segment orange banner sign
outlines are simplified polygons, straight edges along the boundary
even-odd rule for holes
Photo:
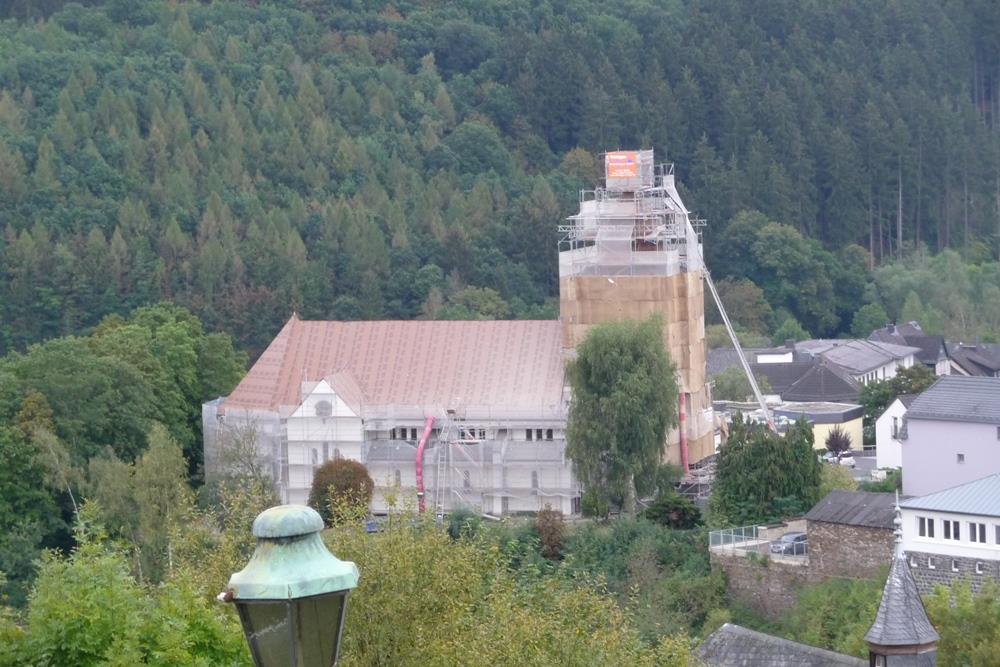
[[[638,153],[634,151],[619,151],[606,153],[606,177],[609,179],[633,179],[638,177]]]

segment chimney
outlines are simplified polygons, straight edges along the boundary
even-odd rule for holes
[[[795,339],[786,339],[785,342],[785,347],[790,350],[794,351],[796,346],[796,342]]]
[[[895,324],[893,323],[889,323],[886,328],[889,334],[895,334]]]

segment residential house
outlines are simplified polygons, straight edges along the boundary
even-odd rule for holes
[[[897,397],[876,420],[875,427],[876,451],[876,467],[881,469],[886,468],[902,468],[902,441],[900,436],[902,432],[904,419],[908,409],[916,398],[915,394],[905,394]]]
[[[903,491],[909,496],[921,496],[969,482],[984,476],[1000,472],[1000,378],[974,377],[947,375],[941,377],[913,401],[907,411],[899,438],[902,442]]]
[[[985,344],[981,343],[971,344],[957,343],[949,347],[949,356],[951,367],[951,373],[960,375],[973,376],[1000,377],[1000,344]]]
[[[925,334],[917,322],[912,321],[904,324],[890,324],[883,328],[874,330],[869,337],[868,341],[894,344],[900,346],[907,346],[917,348],[916,360],[940,376],[951,373],[951,362],[943,336]]]
[[[920,348],[889,343],[856,339],[818,339],[799,342],[788,340],[782,347],[747,349],[744,353],[755,375],[766,377],[772,388],[768,401],[816,401],[857,402],[861,386],[870,382],[892,378],[899,367],[912,367]],[[709,350],[707,364],[709,377],[713,377],[730,368],[740,366],[736,350],[729,348]]]
[[[958,579],[966,579],[977,591],[987,580],[1000,581],[1000,472],[930,494],[908,499],[900,503],[903,515],[903,544],[913,574],[922,593],[927,594],[938,584],[948,585]]]
[[[908,368],[914,365],[919,348],[857,339],[815,339],[796,343],[796,349],[816,357],[820,357],[846,371],[854,380],[863,385],[876,381],[890,379],[896,375],[897,368]]]

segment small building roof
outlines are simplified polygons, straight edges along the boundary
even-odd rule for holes
[[[839,424],[863,417],[864,410],[863,406],[847,403],[819,401],[812,402],[784,402],[772,408],[773,415],[782,416],[792,420],[802,417],[813,423],[824,424]]]
[[[916,398],[907,411],[907,420],[920,419],[1000,424],[1000,378],[947,375],[939,378],[935,383]]]
[[[976,515],[981,516],[1000,517],[1000,473],[960,485],[922,496],[908,499],[900,503],[902,508]]]
[[[805,664],[814,667],[867,667],[868,661],[751,630],[742,626],[726,623],[706,638],[696,651],[698,658],[710,667],[800,667]]]
[[[804,516],[809,521],[814,521],[845,525],[858,526],[892,530],[895,513],[895,499],[893,494],[840,490],[832,490]]]

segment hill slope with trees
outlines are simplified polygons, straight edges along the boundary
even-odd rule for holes
[[[589,0],[479,2],[169,2],[154,0],[6,3],[0,33],[0,352],[96,325],[103,316],[170,299],[188,307],[212,330],[225,328],[250,353],[259,351],[294,308],[307,318],[546,317],[554,315],[557,221],[575,208],[576,191],[595,182],[599,153],[607,147],[644,146],[677,163],[689,206],[709,220],[705,250],[720,276],[754,281],[774,310],[768,335],[792,316],[815,336],[849,331],[855,310],[869,301],[898,317],[912,290],[911,311],[928,310],[936,296],[893,272],[872,281],[873,266],[951,247],[1000,294],[995,264],[1000,220],[1000,86],[1000,8],[984,0],[861,2],[840,8],[818,1],[749,5],[738,0],[602,3]],[[804,297],[787,293],[788,273],[807,278]],[[985,328],[974,322],[957,333],[972,336]],[[941,327],[957,326],[941,312]]]

